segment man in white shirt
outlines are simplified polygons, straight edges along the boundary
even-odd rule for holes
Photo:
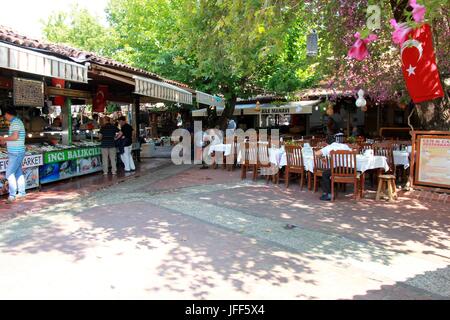
[[[353,151],[348,145],[341,143],[336,142],[336,136],[329,136],[327,139],[328,146],[327,146],[316,152],[316,156],[320,157],[324,156],[325,157],[329,157],[331,151]],[[332,197],[331,192],[331,170],[326,170],[323,172],[321,185],[323,193],[320,200],[325,201],[331,201]]]

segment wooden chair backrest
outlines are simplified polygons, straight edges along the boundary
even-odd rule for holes
[[[320,157],[315,154],[317,150],[318,151],[322,149],[317,147],[313,149],[314,169],[315,171],[319,170],[320,171],[329,170],[330,168],[330,157],[320,156]]]
[[[327,146],[328,145],[326,141],[322,140],[320,140],[316,145],[315,147],[320,148],[320,149]]]
[[[352,176],[356,178],[357,174],[356,163],[356,158],[357,152],[353,151],[331,151],[330,153],[331,163],[330,168],[333,176],[344,177],[352,177]]]
[[[381,145],[376,145],[374,151],[374,155],[378,156],[382,156],[386,157],[388,165],[389,165],[389,173],[391,173],[395,174],[395,171],[396,167],[394,161],[393,150],[392,145],[388,145],[380,144]]]
[[[363,154],[366,150],[374,149],[374,145],[372,144],[364,143],[359,145],[359,153]]]
[[[294,168],[299,169],[304,168],[303,156],[302,151],[302,147],[300,146],[294,146],[290,145],[292,146],[285,146],[287,165],[290,168]]]
[[[267,165],[270,163],[269,152],[268,150],[270,145],[269,142],[258,142],[257,146],[258,152],[258,163],[263,165]]]
[[[258,146],[256,143],[252,142],[245,142],[240,145],[240,152],[241,154],[240,163],[246,165],[252,165],[257,164],[258,158]]]

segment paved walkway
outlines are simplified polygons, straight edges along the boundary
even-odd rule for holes
[[[76,193],[57,201],[50,195],[51,201],[31,212],[0,223],[0,298],[80,298],[195,299],[450,299],[450,216],[445,204],[404,198],[394,204],[367,199],[357,203],[342,194],[335,203],[320,203],[317,195],[293,185],[288,189],[263,182],[240,181],[238,171],[204,170],[187,166],[164,166],[152,172],[94,191],[95,186],[87,193]],[[294,229],[285,229],[286,224],[296,225]]]

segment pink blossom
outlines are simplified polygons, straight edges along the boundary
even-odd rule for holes
[[[363,60],[369,56],[369,52],[367,48],[367,44],[377,39],[377,36],[373,34],[369,35],[366,39],[361,39],[361,36],[359,32],[358,32],[353,36],[358,39],[356,41],[350,49],[348,53],[348,57],[353,58],[359,61]]]
[[[409,3],[409,5],[413,8],[412,13],[413,18],[415,21],[415,22],[419,23],[423,22],[426,11],[426,10],[425,6],[417,4],[417,1],[415,0],[410,0]]]
[[[394,43],[401,45],[407,40],[408,36],[408,35],[412,29],[409,27],[407,27],[406,23],[402,23],[398,24],[395,19],[391,19],[390,22],[391,24],[394,28],[395,29],[392,34],[392,39]]]

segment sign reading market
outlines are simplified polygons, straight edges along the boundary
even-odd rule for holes
[[[83,158],[87,158],[95,156],[101,155],[101,149],[97,147],[89,148],[67,150],[56,151],[45,153],[44,158],[44,163],[47,164],[62,162]]]
[[[24,169],[34,167],[38,167],[42,165],[43,163],[43,159],[42,155],[32,155],[28,156],[25,156],[24,160],[23,161],[23,167]],[[7,158],[3,158],[1,159],[0,160],[0,172],[5,172],[7,168],[9,162]]]

